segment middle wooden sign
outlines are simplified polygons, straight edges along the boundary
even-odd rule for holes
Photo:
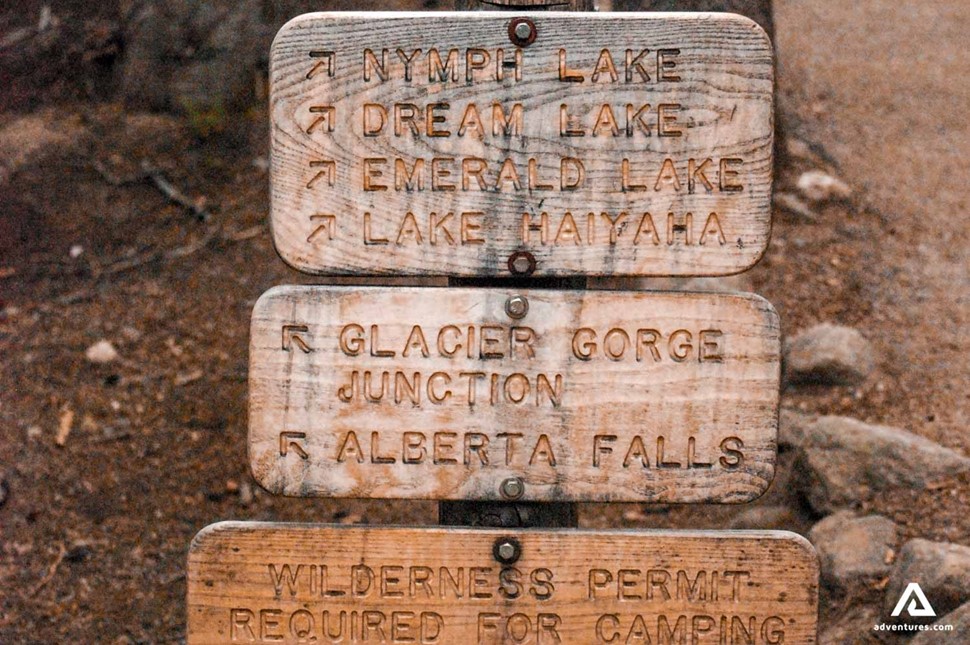
[[[779,318],[767,300],[751,294],[291,286],[273,288],[258,300],[251,320],[249,457],[255,480],[272,493],[294,496],[559,501],[743,502],[758,497],[768,487],[774,472],[780,368]]]

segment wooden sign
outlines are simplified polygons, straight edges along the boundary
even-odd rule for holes
[[[819,573],[815,551],[804,538],[789,532],[585,531],[520,530],[513,533],[494,530],[366,527],[226,522],[205,528],[191,544],[188,565],[188,644],[193,645],[232,643],[322,643],[529,644],[533,645],[615,643],[739,644],[743,643],[800,645],[816,642]]]
[[[315,13],[294,18],[278,34],[271,53],[271,221],[275,246],[286,263],[309,273],[441,275],[728,275],[752,267],[763,253],[769,240],[773,141],[773,60],[771,44],[760,26],[741,16],[718,13],[642,14],[476,13]]]
[[[743,294],[472,289],[474,288],[276,287],[262,296],[253,311],[250,354],[249,457],[256,481],[273,493],[294,496],[500,500],[703,502],[742,502],[758,497],[769,486],[774,470],[779,392],[779,320],[769,303],[758,296]]]

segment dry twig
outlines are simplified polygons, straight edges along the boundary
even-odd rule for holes
[[[64,544],[59,544],[59,551],[53,563],[49,566],[46,574],[33,589],[30,593],[31,597],[36,596],[54,577],[67,552],[67,550]]]
[[[208,221],[210,215],[205,207],[206,199],[202,197],[193,200],[187,196],[165,178],[161,171],[147,160],[142,160],[141,164],[141,168],[145,175],[150,178],[156,187],[171,201],[193,212],[199,221]]]

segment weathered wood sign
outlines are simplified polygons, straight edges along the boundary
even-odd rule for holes
[[[757,295],[739,294],[468,289],[290,286],[271,289],[255,305],[251,327],[249,456],[256,481],[273,493],[296,496],[502,500],[705,502],[741,502],[760,496],[772,479],[775,459],[779,384],[779,321],[771,305]]]
[[[494,530],[364,527],[226,522],[203,529],[191,546],[188,564],[188,644],[197,645],[232,643],[341,643],[512,644],[673,643],[703,645],[752,643],[797,645],[815,642],[819,577],[816,555],[806,539],[788,532],[578,531],[527,530],[509,534]]]
[[[753,21],[731,14],[399,13],[317,13],[296,17],[279,32],[271,53],[271,221],[275,246],[286,263],[310,273],[474,275],[727,275],[752,267],[765,250],[770,233],[773,127],[773,66],[770,40]]]

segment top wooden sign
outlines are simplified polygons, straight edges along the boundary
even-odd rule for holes
[[[726,275],[749,269],[765,251],[770,231],[773,129],[773,57],[768,37],[753,21],[732,14],[645,14],[483,13],[317,13],[300,16],[283,27],[273,44],[271,66],[272,171],[271,218],[275,248],[289,265],[310,273],[440,275]]]

